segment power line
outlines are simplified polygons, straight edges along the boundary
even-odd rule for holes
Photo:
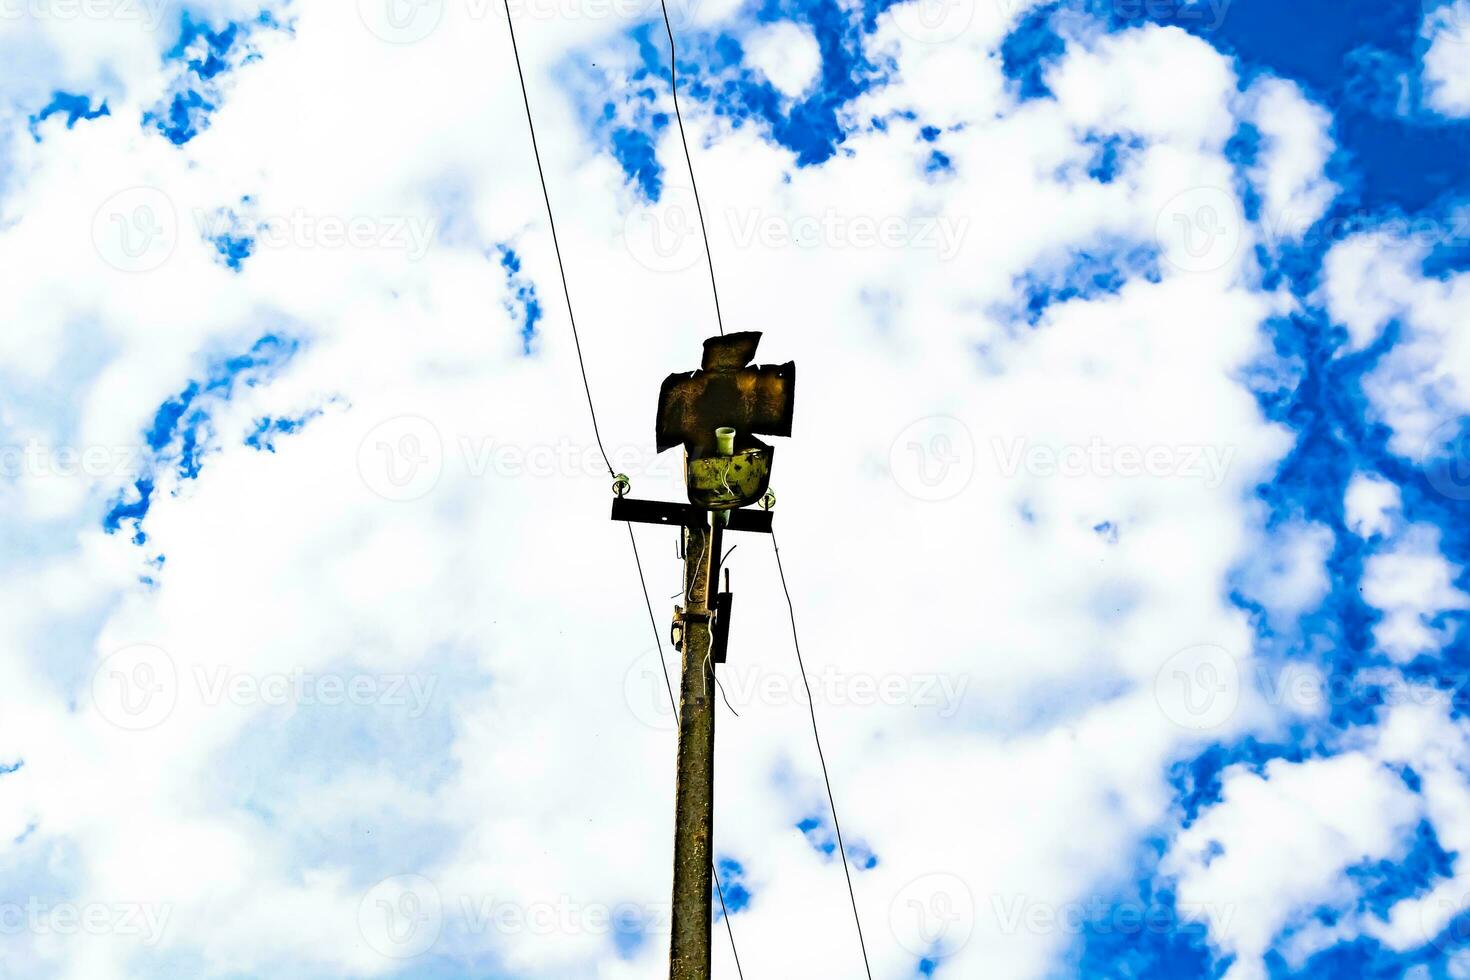
[[[775,536],[773,531],[771,538],[790,614],[794,645],[799,667],[806,690],[813,732],[835,829],[866,972],[869,980],[872,976],[843,840],[834,797],[821,743],[812,694],[800,652],[792,601],[781,564]],[[659,0],[670,45],[670,68],[671,90],[681,141],[691,182],[704,243],[720,335],[725,335],[719,301],[717,282],[710,245],[690,152],[679,106],[677,88],[677,58],[676,45],[665,0]]]
[[[670,63],[671,89],[678,127],[695,202],[706,253],[718,325],[719,333],[725,335],[711,250],[693,167],[678,101],[677,86],[676,47],[665,0],[660,0],[663,17],[670,45]]]
[[[822,748],[812,693],[799,646],[793,604],[782,566],[775,535],[773,531],[771,537],[778,570],[790,613],[793,641],[800,674],[805,686],[813,733],[836,833],[838,850],[841,856],[854,918],[868,980],[872,980],[871,967],[869,963],[854,891],[838,817],[837,809]]]
[[[581,374],[597,445],[610,475],[617,476],[602,443],[579,337],[576,327],[564,263],[555,226],[554,217],[534,127],[527,87],[516,40],[513,21],[508,0],[504,0],[507,22],[540,182],[547,213]],[[630,523],[628,530],[639,578],[655,639],[657,651],[677,725],[678,721],[678,709],[667,667],[662,652],[662,647],[633,530]],[[739,980],[743,980],[743,971],[740,964],[732,926],[717,868],[712,860],[711,869],[728,935]],[[718,297],[716,292],[716,306],[718,319]],[[713,267],[711,262],[711,273],[713,285]],[[667,26],[667,13],[665,9],[665,21]],[[723,334],[722,323],[719,331]]]
[[[598,447],[610,476],[616,476],[602,442],[572,306],[564,263],[561,252],[543,166],[540,156],[528,94],[509,6],[509,0],[505,0],[505,8],[516,67],[522,93],[538,174],[545,203],[559,271],[581,374],[595,436]]]

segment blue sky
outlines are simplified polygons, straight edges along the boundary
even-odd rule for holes
[[[805,708],[809,683],[822,723],[874,977],[1457,978],[1470,965],[1470,343],[1470,2],[710,0],[672,4],[680,94],[727,325],[764,331],[761,358],[802,363],[797,428],[780,455],[778,519],[810,676],[797,676],[770,542],[743,539],[730,561],[742,607],[723,687],[716,849],[742,965],[751,976],[859,976],[862,968]],[[622,529],[605,522],[607,478],[591,429],[501,7],[472,0],[335,4],[313,0],[118,0],[80,10],[41,3],[0,22],[0,320],[4,610],[0,705],[0,972],[29,977],[643,977],[664,969],[674,742],[656,659],[677,657],[649,626]],[[705,260],[669,87],[669,43],[655,4],[513,4],[602,446],[642,497],[680,497],[678,460],[652,453],[652,391],[715,331]],[[680,575],[668,535],[638,532],[657,621]],[[715,976],[736,974],[718,921]]]

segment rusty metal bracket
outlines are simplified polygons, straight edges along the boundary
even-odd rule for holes
[[[676,605],[674,609],[674,613],[670,636],[673,647],[676,651],[682,651],[684,630],[685,623],[692,622],[710,623],[714,615],[709,611],[701,612]]]

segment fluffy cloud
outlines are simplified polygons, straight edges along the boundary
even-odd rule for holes
[[[260,12],[226,3],[192,8],[209,31],[178,51],[179,26],[28,24],[6,69],[9,143],[0,264],[27,272],[0,299],[6,442],[37,446],[4,487],[15,545],[5,563],[0,750],[24,765],[0,778],[11,897],[168,913],[156,942],[114,928],[61,945],[29,932],[5,949],[29,975],[95,979],[150,975],[635,977],[657,973],[663,954],[674,749],[655,648],[678,576],[670,535],[639,529],[658,628],[652,633],[590,430],[502,16],[494,4],[423,4],[408,21],[359,16],[373,5],[316,3]],[[684,103],[729,329],[765,328],[761,357],[802,364],[796,434],[780,454],[778,524],[847,832],[866,854],[854,882],[878,972],[904,976],[930,955],[956,975],[1047,976],[1081,938],[1052,914],[1134,875],[1138,843],[1172,815],[1169,764],[1258,721],[1262,705],[1199,722],[1180,656],[1207,644],[1248,670],[1255,636],[1227,586],[1266,533],[1253,495],[1291,445],[1240,378],[1269,348],[1262,327],[1282,306],[1259,288],[1253,250],[1269,233],[1245,222],[1226,145],[1246,117],[1270,138],[1256,181],[1274,207],[1324,207],[1325,119],[1292,89],[1265,83],[1243,99],[1232,60],[1180,29],[1064,24],[1035,96],[1019,91],[996,52],[1027,9],[984,4],[950,36],[903,4],[864,22],[755,24],[736,9],[701,7],[680,49],[731,101]],[[652,394],[665,373],[690,368],[715,324],[705,272],[652,24],[527,9],[516,23],[605,448],[642,497],[678,497],[678,461],[650,455]],[[730,558],[741,612],[723,681],[740,716],[721,714],[718,846],[751,893],[733,921],[751,975],[819,975],[858,967],[769,542],[750,539]],[[1351,756],[1230,776],[1224,798],[1170,852],[1183,899],[1262,897],[1260,912],[1211,931],[1220,948],[1251,955],[1354,854],[1388,853],[1408,803],[1381,767]],[[1337,315],[1364,343],[1405,305],[1369,261],[1342,255],[1328,271]],[[1324,537],[1304,525],[1263,573],[1288,616],[1321,599]],[[108,99],[108,116],[23,126],[54,87]],[[1239,870],[1290,843],[1321,859],[1274,883]],[[809,86],[816,29],[822,58],[849,58],[851,87],[837,98]],[[1309,815],[1316,793],[1368,795],[1372,821]],[[763,75],[715,59],[726,38],[746,38]],[[1291,834],[1254,843],[1241,827],[1281,815]],[[968,913],[948,932],[916,919],[941,907]],[[183,97],[185,128],[143,121]],[[1434,284],[1410,295],[1436,324]],[[433,932],[387,928],[402,910]],[[1406,544],[1382,561],[1426,561]],[[770,109],[773,88],[802,107]]]
[[[1262,201],[1261,225],[1272,235],[1283,241],[1298,240],[1322,217],[1340,188],[1324,176],[1325,167],[1335,147],[1330,135],[1331,115],[1324,109],[1306,99],[1297,85],[1283,79],[1266,77],[1254,82],[1244,95],[1244,115],[1259,132],[1262,143],[1257,161],[1250,167],[1249,176]]]
[[[1423,76],[1426,92],[1426,101],[1430,108],[1446,116],[1461,118],[1470,115],[1470,60],[1465,46],[1470,45],[1470,4],[1462,0],[1455,0],[1429,11],[1423,26],[1423,33],[1429,40],[1429,45],[1423,56]]]
[[[1396,485],[1382,478],[1371,474],[1357,473],[1351,478],[1345,495],[1344,508],[1346,525],[1355,533],[1365,538],[1386,534],[1393,528],[1394,514],[1401,505],[1401,493]]]
[[[1409,527],[1390,549],[1370,557],[1366,563],[1362,587],[1364,600],[1385,614],[1374,631],[1378,645],[1395,660],[1407,661],[1422,653],[1436,653],[1454,633],[1454,627],[1442,620],[1446,613],[1470,608],[1470,597],[1453,585],[1458,570],[1448,564],[1440,552],[1438,530],[1432,526],[1415,525]]]
[[[821,68],[822,56],[816,39],[809,29],[790,22],[779,22],[759,28],[745,38],[745,48],[751,63],[770,79],[777,89],[789,97],[799,97],[816,81]]]
[[[1324,262],[1323,297],[1330,316],[1349,330],[1349,349],[1365,349],[1393,323],[1400,331],[1399,339],[1362,382],[1377,415],[1392,428],[1392,450],[1415,461],[1431,461],[1455,440],[1458,419],[1470,411],[1470,346],[1456,326],[1470,307],[1470,275],[1426,276],[1423,266],[1430,248],[1390,227],[1353,236],[1332,248]],[[1440,228],[1460,228],[1465,218],[1464,212],[1451,215]]]
[[[1394,854],[1418,815],[1415,797],[1395,774],[1368,754],[1354,753],[1296,764],[1273,760],[1258,774],[1237,767],[1224,774],[1222,802],[1176,839],[1166,859],[1164,869],[1178,876],[1181,905],[1207,921],[1213,939],[1238,958],[1225,975],[1230,980],[1256,980],[1267,975],[1262,958],[1282,929],[1301,911],[1322,905],[1340,894],[1342,873],[1351,863]]]

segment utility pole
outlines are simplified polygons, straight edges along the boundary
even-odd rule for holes
[[[680,689],[670,980],[708,980],[711,969],[711,946],[714,797],[715,685],[713,664],[707,662],[711,645],[709,590],[720,535],[703,521],[684,529],[685,591],[689,601],[682,613],[682,677]]]
[[[795,382],[795,365],[751,366],[761,334],[750,331],[707,339],[700,370],[668,376],[660,390],[655,439],[659,452],[683,444],[689,505],[626,498],[631,482],[621,474],[614,481],[613,520],[681,527],[685,566],[683,603],[675,608],[674,645],[682,654],[677,762],[670,980],[709,980],[711,972],[716,664],[723,662],[727,647],[733,598],[727,590],[710,599],[718,584],[724,530],[771,533],[774,496],[768,492],[774,450],[755,434],[790,436]],[[740,509],[761,500],[763,511]]]

